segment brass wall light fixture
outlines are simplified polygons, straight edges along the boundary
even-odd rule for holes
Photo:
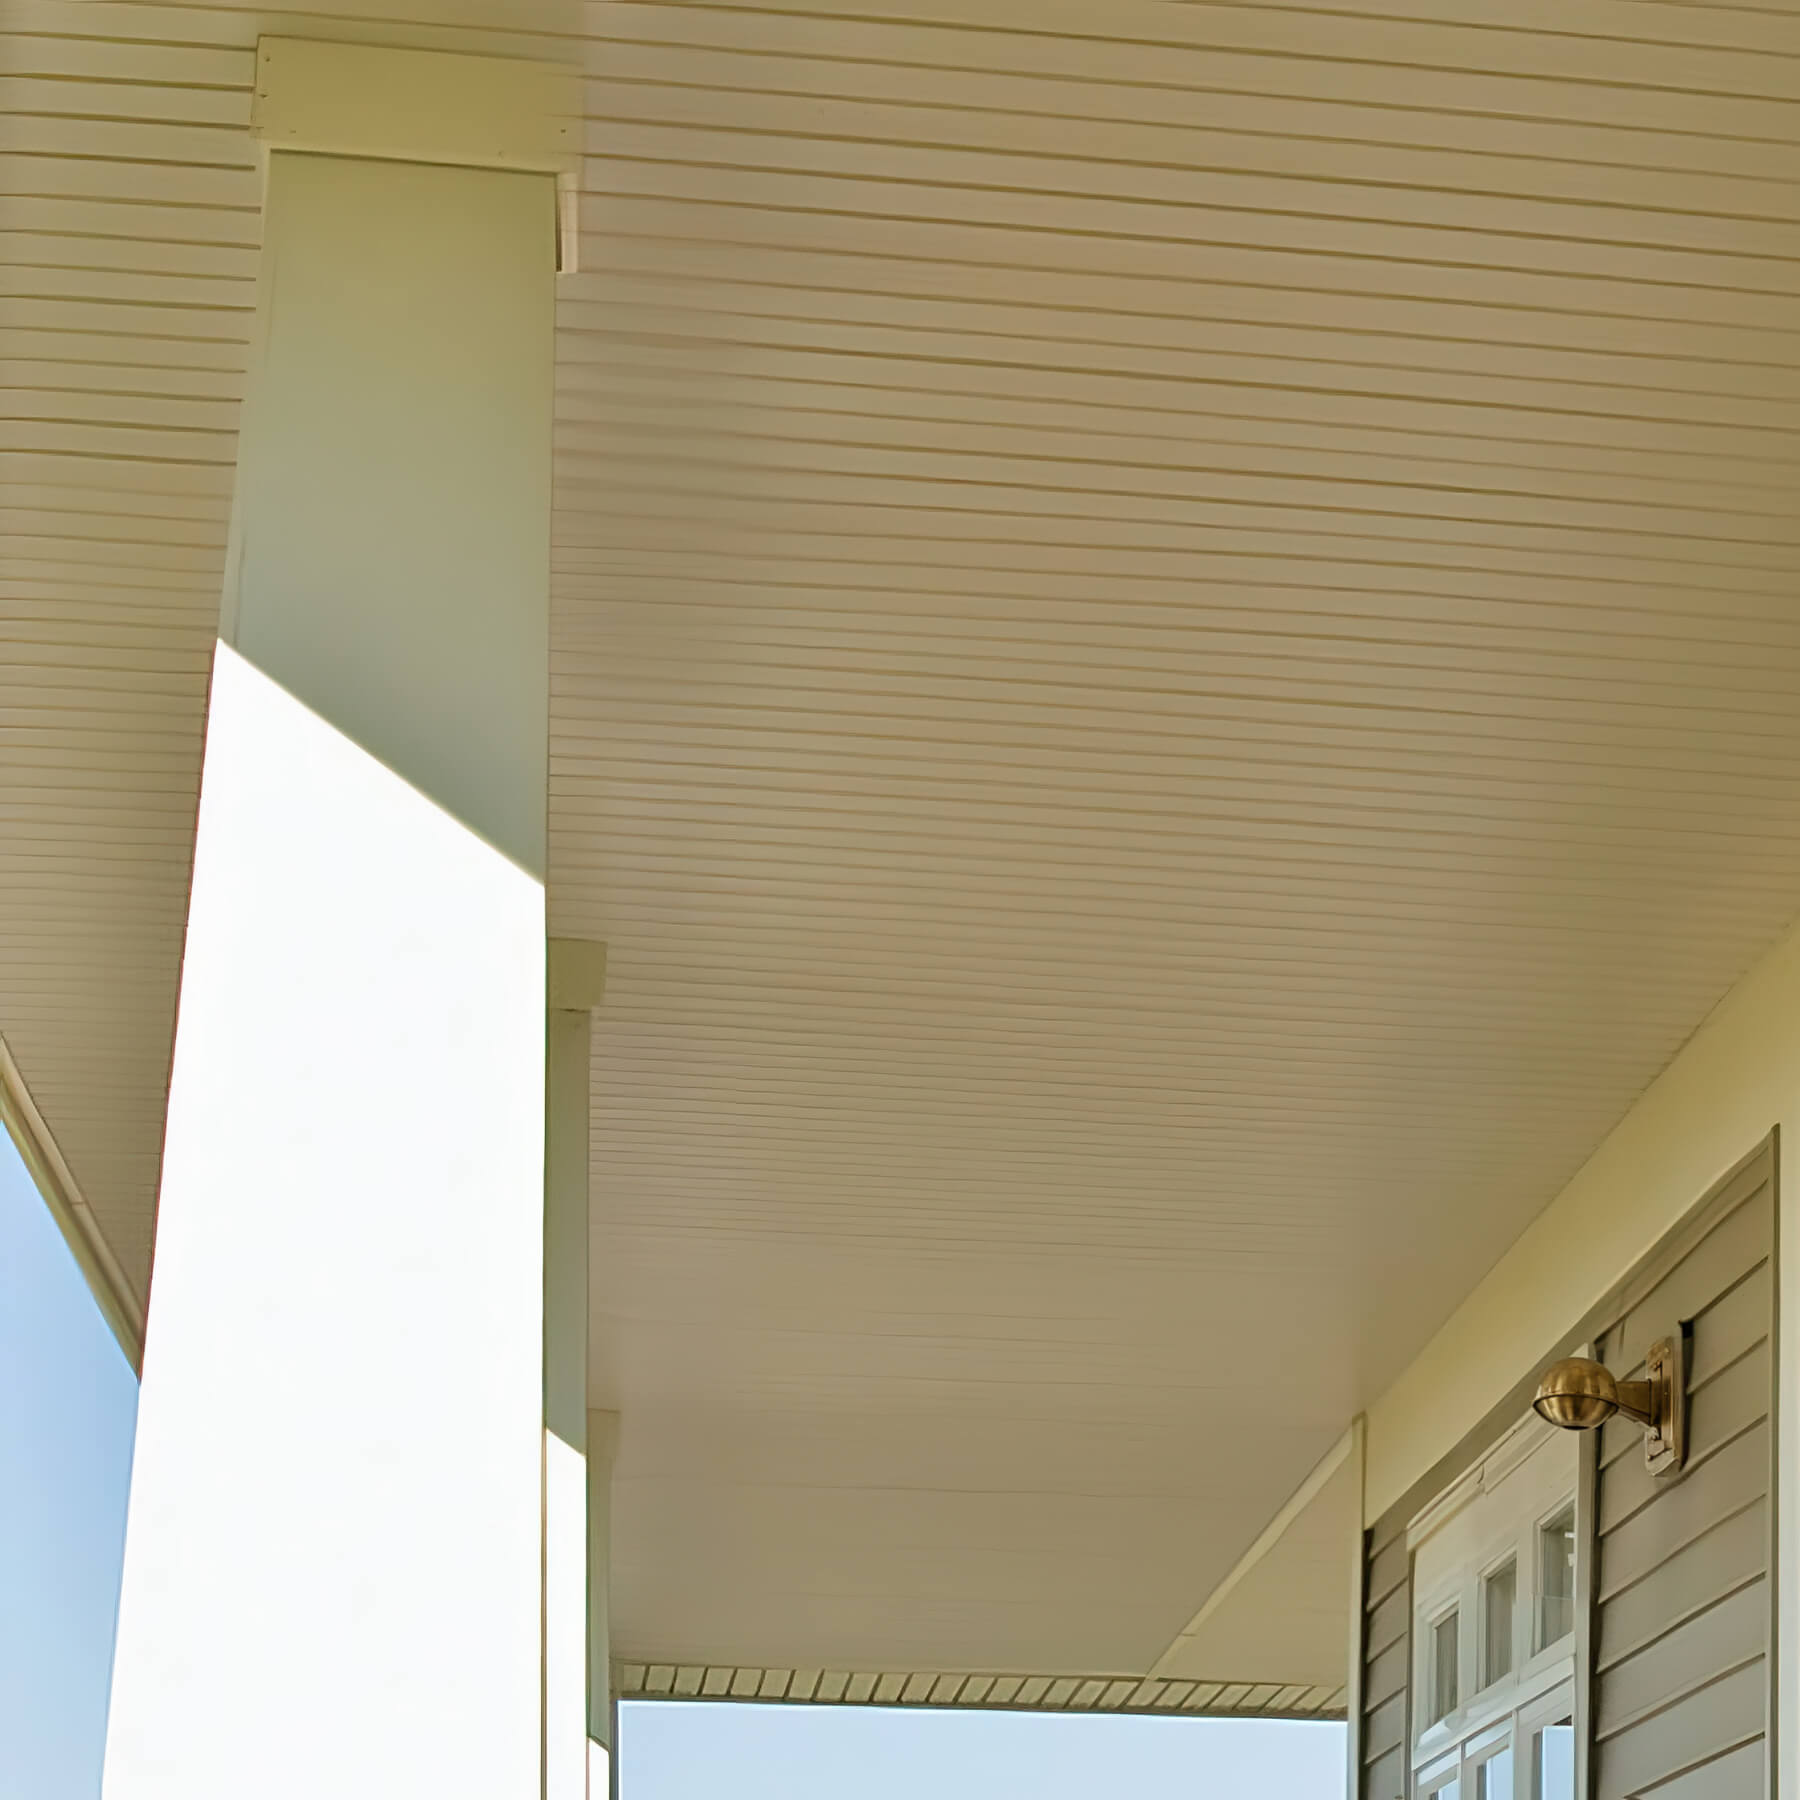
[[[1685,1458],[1687,1433],[1685,1338],[1680,1329],[1650,1345],[1645,1356],[1646,1378],[1620,1381],[1600,1363],[1584,1358],[1569,1358],[1553,1364],[1542,1376],[1533,1402],[1534,1410],[1549,1423],[1568,1430],[1593,1430],[1618,1413],[1645,1426],[1646,1465],[1653,1475],[1663,1476],[1678,1472]]]

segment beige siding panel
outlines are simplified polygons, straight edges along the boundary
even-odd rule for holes
[[[1404,1538],[1396,1538],[1369,1557],[1365,1588],[1365,1603],[1371,1610],[1380,1604],[1406,1581],[1409,1570],[1409,1558]]]
[[[1767,1750],[1763,1742],[1759,1740],[1744,1745],[1647,1791],[1648,1800],[1761,1800],[1768,1792]]]
[[[1697,1394],[1729,1371],[1737,1359],[1769,1341],[1774,1314],[1772,1265],[1766,1261],[1706,1310],[1710,1328],[1695,1345],[1689,1369],[1690,1388]]]
[[[1766,1492],[1770,1435],[1765,1423],[1737,1440],[1617,1527],[1603,1542],[1601,1566],[1601,1604],[1636,1581],[1653,1576],[1675,1551],[1691,1543],[1716,1524],[1755,1503]]]
[[[1770,1359],[1765,1345],[1746,1354],[1724,1373],[1693,1394],[1690,1402],[1688,1467],[1694,1471],[1767,1419],[1771,1392]],[[1599,1527],[1607,1533],[1661,1497],[1662,1485],[1645,1467],[1640,1447],[1633,1447],[1606,1469]]]
[[[1670,1628],[1763,1576],[1768,1566],[1768,1502],[1761,1501],[1725,1521],[1665,1561],[1655,1582],[1626,1589],[1604,1607],[1595,1641],[1595,1660],[1601,1670]]]
[[[1690,1458],[1678,1478],[1657,1480],[1647,1474],[1632,1434],[1607,1428],[1598,1483],[1597,1609],[1593,1690],[1596,1791],[1603,1800],[1654,1791],[1672,1777],[1695,1778],[1716,1759],[1754,1745],[1757,1760],[1754,1792],[1761,1792],[1762,1738],[1768,1724],[1770,1635],[1768,1518],[1774,1377],[1769,1341],[1772,1328],[1773,1170],[1765,1147],[1712,1202],[1721,1215],[1602,1339],[1601,1355],[1621,1373],[1639,1365],[1650,1340],[1690,1320]],[[1694,1791],[1731,1792],[1747,1784],[1748,1759],[1719,1764],[1725,1786]]]
[[[1630,1800],[1658,1782],[1691,1770],[1726,1752],[1761,1739],[1766,1724],[1769,1680],[1767,1666],[1760,1658],[1647,1718],[1635,1728],[1595,1745],[1596,1800]]]
[[[1365,1710],[1371,1709],[1390,1699],[1403,1690],[1409,1677],[1409,1644],[1403,1638],[1379,1654],[1366,1659],[1364,1696]]]
[[[1363,1782],[1363,1800],[1404,1800],[1406,1776],[1404,1747],[1395,1747],[1365,1770]]]
[[[1601,1740],[1613,1737],[1693,1691],[1764,1656],[1770,1625],[1766,1579],[1743,1589],[1608,1671],[1602,1687],[1602,1704],[1595,1717],[1595,1736]]]
[[[1366,1713],[1363,1732],[1363,1753],[1366,1762],[1377,1762],[1392,1749],[1404,1746],[1406,1711],[1405,1695],[1395,1694]]]
[[[1363,1625],[1358,1653],[1363,1664],[1360,1686],[1361,1718],[1352,1722],[1357,1730],[1355,1753],[1360,1773],[1358,1800],[1402,1800],[1407,1750],[1408,1686],[1410,1678],[1411,1556],[1404,1531],[1389,1518],[1364,1536]]]
[[[1671,1318],[1694,1321],[1695,1353],[1712,1355],[1721,1320],[1710,1311],[1748,1277],[1765,1266],[1773,1250],[1774,1186],[1768,1169],[1760,1160],[1735,1184],[1746,1190],[1744,1197],[1710,1229],[1687,1257],[1608,1334],[1608,1350],[1632,1368],[1640,1364],[1650,1342],[1667,1332]],[[1717,1346],[1728,1354],[1755,1341],[1754,1337],[1727,1337]],[[1736,1196],[1729,1193],[1721,1198],[1728,1206]]]

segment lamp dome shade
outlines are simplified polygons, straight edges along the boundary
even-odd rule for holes
[[[1533,1402],[1534,1410],[1549,1423],[1565,1429],[1586,1430],[1600,1426],[1620,1408],[1616,1379],[1603,1365],[1587,1359],[1569,1358],[1552,1365],[1542,1376]]]

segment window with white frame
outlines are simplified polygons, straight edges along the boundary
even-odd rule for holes
[[[1413,1521],[1408,1539],[1414,1558],[1412,1791],[1416,1800],[1572,1800],[1577,1530],[1575,1500],[1577,1445],[1529,1416]]]
[[[1559,1508],[1538,1530],[1538,1597],[1539,1603],[1536,1647],[1542,1649],[1566,1636],[1573,1628],[1575,1593],[1575,1516],[1572,1502]]]
[[[1430,1624],[1430,1667],[1428,1671],[1429,1704],[1428,1717],[1433,1724],[1453,1715],[1459,1704],[1460,1690],[1460,1618],[1458,1609],[1454,1606]]]
[[[1480,1588],[1482,1631],[1480,1686],[1484,1690],[1512,1673],[1515,1664],[1517,1556],[1509,1554],[1483,1575]]]

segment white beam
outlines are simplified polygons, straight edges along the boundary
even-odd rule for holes
[[[1246,1577],[1267,1557],[1361,1442],[1360,1425],[1345,1432],[1317,1464],[1209,1595],[1192,1619],[1164,1651],[1151,1670],[1152,1677],[1162,1677]]]

